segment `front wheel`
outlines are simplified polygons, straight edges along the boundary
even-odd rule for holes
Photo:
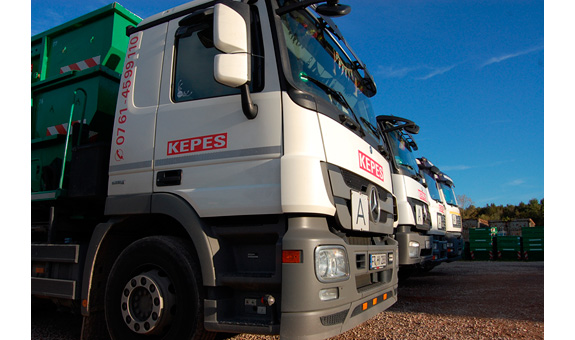
[[[109,333],[114,340],[162,339],[212,339],[216,333],[206,332],[203,327],[203,290],[200,270],[194,258],[192,244],[179,238],[167,236],[154,236],[141,239],[128,246],[119,256],[112,267],[106,287],[105,300],[105,315]]]

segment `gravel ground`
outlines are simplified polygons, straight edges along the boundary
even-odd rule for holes
[[[442,264],[426,274],[413,276],[400,284],[398,302],[389,309],[357,327],[329,340],[368,339],[529,339],[544,339],[544,262],[476,262],[460,261],[447,264]],[[35,303],[32,309],[32,339],[43,340],[76,340],[80,338],[81,316],[58,312],[50,305]],[[279,336],[262,336],[242,334],[231,337],[220,336],[221,339],[240,340],[264,340],[279,339]]]

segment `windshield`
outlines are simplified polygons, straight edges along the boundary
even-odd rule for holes
[[[435,201],[441,202],[441,199],[439,191],[437,187],[437,183],[432,175],[426,171],[423,172],[425,179],[425,180],[428,186],[429,193],[432,199],[437,200]]]
[[[418,171],[418,166],[412,149],[409,145],[401,136],[397,131],[393,131],[388,133],[392,150],[393,155],[396,163],[402,173],[409,176],[414,177],[420,177]]]
[[[361,85],[363,81],[355,62],[351,61],[346,53],[336,39],[325,27],[325,22],[314,16],[308,10],[295,10],[282,15],[282,25],[289,56],[290,71],[296,86],[301,89],[324,99],[331,103],[350,119],[360,125],[366,134],[369,134],[379,141],[381,140],[376,128],[377,123],[370,100],[365,94],[367,90]]]
[[[456,207],[457,203],[453,189],[453,188],[446,183],[440,181],[440,185],[444,196],[447,203]]]

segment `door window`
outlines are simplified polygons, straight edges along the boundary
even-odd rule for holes
[[[176,33],[175,52],[175,68],[174,81],[172,85],[172,101],[179,102],[214,97],[239,94],[240,88],[232,88],[221,84],[216,81],[213,74],[214,66],[214,57],[221,52],[215,48],[213,41],[213,14],[199,16],[192,25],[180,27]],[[249,88],[253,92],[261,91],[263,84],[263,50],[259,28],[255,23],[259,22],[256,10],[252,10],[252,81]]]

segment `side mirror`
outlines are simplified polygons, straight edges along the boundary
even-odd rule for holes
[[[407,125],[407,124],[403,127],[405,131],[411,134],[418,134],[419,130],[419,126],[414,124],[415,125]]]
[[[441,173],[439,169],[440,168],[435,167],[437,166],[432,166],[430,169],[430,170],[433,174],[438,175]]]
[[[216,55],[214,59],[214,78],[220,83],[232,87],[239,87],[250,81],[250,36],[249,32],[250,26],[250,16],[249,5],[235,2],[216,4],[214,8],[214,44],[216,48],[224,53]]]
[[[251,35],[250,29],[251,25],[250,6],[249,4],[232,1],[228,1],[223,3],[219,3],[214,6],[214,46],[224,53],[214,56],[214,77],[217,82],[227,86],[241,89],[242,109],[245,115],[249,119],[254,119],[257,115],[258,110],[257,106],[252,102],[249,90],[249,85],[251,73],[251,43],[250,39]]]
[[[390,116],[380,115],[382,116],[377,116],[377,120],[381,130],[383,134],[384,133],[402,129],[411,134],[418,134],[419,130],[419,126],[412,121],[405,118],[398,117],[394,116]],[[384,123],[389,122],[395,126],[392,127],[387,127]]]
[[[318,5],[315,10],[319,14],[330,17],[337,17],[346,15],[350,13],[351,7],[347,5],[338,4],[338,0],[332,1],[327,1],[327,4]]]

